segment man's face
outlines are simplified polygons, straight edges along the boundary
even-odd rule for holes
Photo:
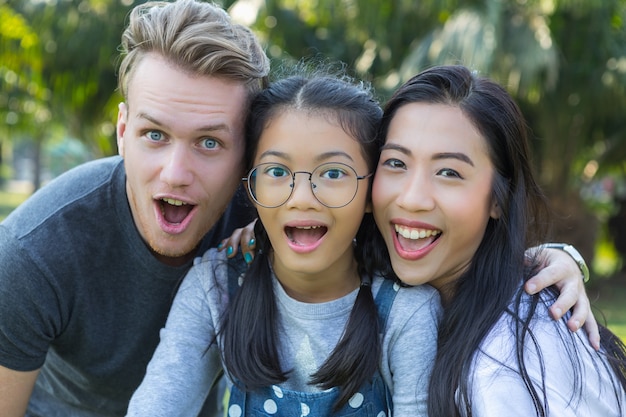
[[[175,265],[183,263],[195,254],[194,249],[202,238],[214,225],[226,208],[236,189],[242,175],[244,150],[243,125],[246,100],[246,91],[244,85],[220,78],[192,76],[171,65],[158,55],[151,54],[144,57],[135,69],[129,81],[127,103],[120,103],[117,126],[117,137],[119,153],[124,159],[127,178],[127,194],[134,221],[142,237],[158,258],[167,263]]]

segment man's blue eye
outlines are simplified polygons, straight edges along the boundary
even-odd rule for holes
[[[213,149],[217,147],[218,146],[218,142],[215,139],[207,138],[203,140],[203,146],[208,149]]]
[[[154,131],[149,131],[147,134],[150,140],[157,141],[163,140],[162,139],[163,136],[161,132],[152,130]]]

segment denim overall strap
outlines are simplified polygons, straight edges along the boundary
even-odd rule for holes
[[[382,283],[375,298],[375,303],[378,310],[378,314],[380,337],[380,341],[383,342],[386,325],[396,294],[400,286],[390,279],[385,278]],[[386,417],[390,417],[393,413],[393,402],[391,393],[385,384],[385,397],[387,409]],[[382,380],[379,370],[376,375],[380,376],[381,382]]]
[[[229,298],[232,300],[235,295],[240,287],[240,278],[246,271],[247,265],[240,250],[233,258],[228,258],[226,266],[228,269],[228,288]]]
[[[384,334],[386,325],[390,311],[398,289],[397,285],[391,279],[384,279],[375,298],[375,303],[377,307],[380,327],[380,331]]]

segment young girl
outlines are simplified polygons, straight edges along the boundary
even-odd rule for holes
[[[429,286],[401,288],[375,272],[382,261],[379,248],[371,245],[369,238],[376,229],[369,200],[371,177],[378,160],[378,144],[373,141],[382,112],[367,88],[333,77],[293,77],[276,82],[254,100],[247,124],[246,162],[250,170],[244,180],[259,216],[256,226],[257,255],[243,276],[242,285],[237,289],[236,265],[227,263],[226,253],[211,249],[197,262],[182,282],[145,378],[131,400],[127,415],[168,416],[196,414],[223,365],[230,387],[229,416],[257,415],[310,416],[386,416],[393,410],[395,416],[425,416],[428,378],[435,354],[436,325],[441,306],[437,292]]]
[[[568,332],[564,318],[558,322],[551,319],[547,309],[557,296],[552,288],[531,296],[523,292],[523,284],[536,268],[528,268],[523,249],[545,238],[545,199],[533,176],[529,158],[527,127],[518,107],[504,89],[460,66],[432,68],[414,77],[396,92],[386,106],[379,137],[383,147],[373,187],[374,214],[389,252],[393,270],[403,282],[413,285],[429,283],[440,290],[445,312],[439,328],[438,350],[429,390],[429,416],[617,416],[626,415],[626,357],[623,342],[602,327],[602,344],[599,353],[591,348],[584,334]]]

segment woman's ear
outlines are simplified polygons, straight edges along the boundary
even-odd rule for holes
[[[490,217],[494,219],[499,219],[499,218],[501,215],[501,210],[495,199],[494,198],[491,204]]]

